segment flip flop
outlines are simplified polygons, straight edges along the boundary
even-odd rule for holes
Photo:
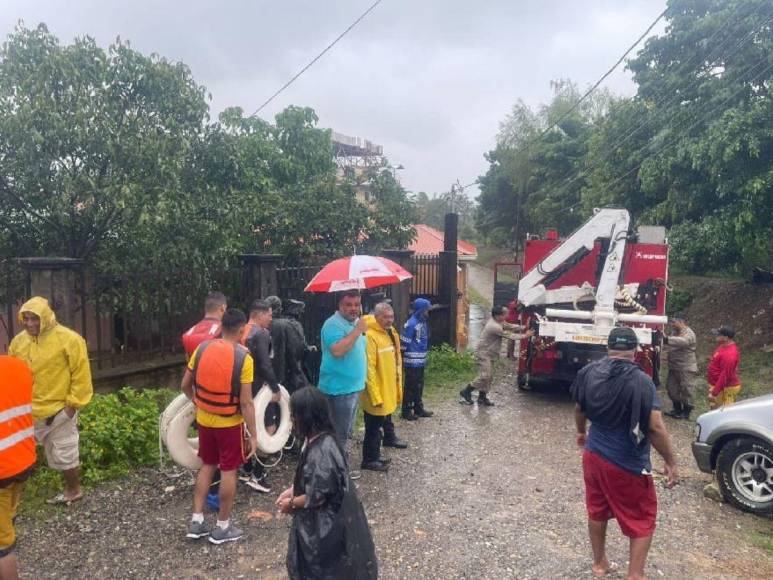
[[[604,572],[599,572],[592,570],[594,577],[598,578],[602,578],[606,577],[611,574],[616,574],[619,568],[618,564],[614,562],[609,562],[608,568]]]
[[[83,498],[83,494],[81,493],[71,498],[67,498],[64,493],[60,493],[55,496],[45,501],[50,505],[60,505],[64,504],[68,505],[73,502],[81,500]]]

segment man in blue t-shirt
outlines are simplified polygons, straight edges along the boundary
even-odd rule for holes
[[[337,438],[344,449],[349,438],[354,420],[358,398],[365,385],[367,372],[366,342],[364,336],[368,326],[361,316],[361,297],[357,290],[343,292],[339,297],[338,311],[325,321],[321,331],[322,358],[318,386],[328,400]]]
[[[603,576],[611,569],[605,554],[607,520],[616,518],[622,531],[630,540],[630,552],[628,578],[643,578],[646,559],[654,531],[657,512],[657,500],[651,473],[650,442],[664,459],[668,487],[675,485],[678,477],[671,441],[662,419],[659,399],[653,382],[634,361],[638,343],[634,330],[626,326],[612,329],[608,339],[608,357],[587,365],[578,373],[571,390],[576,403],[575,414],[578,446],[584,447],[583,466],[590,537],[593,551],[593,571],[596,576]],[[586,435],[587,420],[591,422],[590,432]]]

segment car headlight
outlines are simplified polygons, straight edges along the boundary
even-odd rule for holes
[[[698,423],[696,423],[694,429],[695,439],[698,440],[700,439],[701,431],[701,425]]]

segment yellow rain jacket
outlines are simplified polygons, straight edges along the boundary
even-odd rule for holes
[[[368,325],[368,329],[366,333],[366,348],[368,369],[366,383],[366,387],[361,396],[361,404],[364,411],[372,415],[385,416],[393,413],[402,401],[403,389],[402,364],[399,335],[393,327],[387,331],[380,326],[373,315],[366,315],[365,319]]]
[[[8,354],[22,359],[31,367],[34,376],[32,414],[35,419],[44,419],[57,414],[64,406],[80,409],[92,399],[93,391],[86,341],[76,332],[57,323],[55,315],[45,298],[33,297],[21,307],[18,322],[22,323],[22,312],[31,312],[41,318],[40,334],[35,338],[25,330],[16,335],[10,344]]]

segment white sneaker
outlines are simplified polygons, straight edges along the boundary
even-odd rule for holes
[[[246,485],[255,490],[262,493],[269,493],[272,491],[270,486],[266,479],[265,475],[259,478],[252,475],[245,483]]]

